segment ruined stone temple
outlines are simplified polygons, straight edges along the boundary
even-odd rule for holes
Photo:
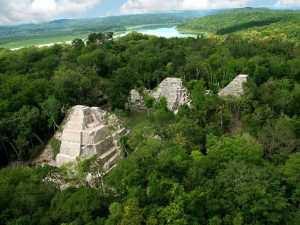
[[[149,94],[151,96],[155,99],[158,100],[163,97],[166,98],[167,104],[168,109],[173,112],[177,113],[179,107],[185,104],[189,104],[191,102],[190,101],[187,89],[185,88],[181,79],[179,78],[172,78],[171,77],[164,79],[158,86],[158,87],[151,91],[146,90],[145,93]],[[144,101],[142,95],[138,92],[136,90],[132,90],[130,93],[130,97],[129,101],[132,109],[143,109],[144,105]]]
[[[235,97],[239,97],[243,95],[244,94],[244,90],[243,86],[247,81],[248,79],[248,75],[242,74],[240,74],[223,89],[217,94],[221,97],[226,97],[230,96]]]
[[[163,80],[155,90],[151,92],[151,96],[158,100],[163,97],[165,97],[167,101],[167,105],[169,110],[175,112],[177,112],[180,106],[184,105],[189,103],[188,91],[187,90],[183,85],[183,83],[181,79],[177,78],[165,78],[167,79]]]
[[[79,158],[88,158],[95,155],[104,161],[103,169],[106,171],[113,167],[120,157],[120,150],[118,146],[119,137],[127,131],[120,125],[120,121],[113,115],[99,108],[83,106],[78,105],[73,107],[66,118],[61,137],[61,144],[60,151],[56,158],[56,165],[61,166],[70,162],[75,162]]]
[[[130,97],[129,101],[131,109],[135,111],[144,111],[146,109],[143,96],[136,90],[134,89],[133,88],[130,92]]]

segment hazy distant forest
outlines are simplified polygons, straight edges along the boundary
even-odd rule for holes
[[[28,48],[17,51],[0,49],[0,160],[3,167],[11,162],[28,160],[37,155],[54,133],[69,107],[79,104],[102,107],[113,111],[126,121],[131,130],[130,134],[122,140],[125,157],[113,171],[105,177],[105,186],[97,189],[87,187],[71,188],[61,191],[52,185],[42,181],[46,174],[55,169],[50,167],[8,167],[0,170],[0,225],[55,225],[59,224],[78,225],[199,225],[300,225],[300,50],[299,41],[273,38],[245,38],[233,33],[224,37],[177,38],[167,39],[133,33],[114,41],[109,34],[90,34],[86,45],[78,38],[69,46],[57,45],[47,48]],[[192,107],[182,107],[176,116],[168,110],[165,101],[147,103],[147,113],[141,115],[129,112],[125,107],[131,88],[154,88],[165,78],[171,76],[182,78],[191,93]],[[245,95],[239,99],[224,100],[218,97],[217,92],[226,85],[239,73],[249,74],[250,80],[247,85]],[[211,94],[207,95],[207,90],[211,90]]]

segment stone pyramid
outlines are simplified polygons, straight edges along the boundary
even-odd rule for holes
[[[248,78],[248,75],[242,74],[240,74],[223,89],[218,93],[219,96],[224,97],[231,96],[235,97],[239,97],[243,95],[244,94],[244,90],[243,85],[247,82]]]
[[[61,166],[67,163],[76,161],[78,157],[83,158],[87,158],[96,155],[104,160],[104,169],[107,170],[115,164],[120,155],[120,153],[117,142],[121,134],[125,129],[118,125],[117,117],[113,117],[114,123],[109,122],[113,115],[111,115],[97,107],[80,106],[75,106],[71,109],[63,127],[63,130],[61,138],[61,144],[60,151],[56,158],[56,165]]]

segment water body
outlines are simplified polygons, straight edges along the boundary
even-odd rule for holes
[[[177,27],[166,27],[164,28],[146,29],[137,30],[137,32],[147,35],[152,35],[160,37],[171,38],[177,37],[179,38],[192,37],[196,37],[196,35],[192,34],[181,33],[175,28]]]
[[[133,29],[124,33],[116,35],[116,37],[120,37],[125,36],[131,32],[138,32],[147,35],[151,35],[159,37],[170,38],[176,38],[174,37],[181,38],[192,37],[196,37],[196,35],[192,34],[184,33],[180,33],[176,28],[176,26],[172,27],[168,27],[152,28],[147,28]]]
[[[192,37],[196,37],[196,35],[195,34],[181,33],[176,29],[176,26],[170,27],[157,27],[153,28],[153,27],[142,26],[140,27],[134,28],[129,31],[120,33],[116,33],[114,36],[116,38],[122,37],[132,32],[138,32],[147,35],[151,35],[159,37],[170,38],[176,38],[174,37],[181,38]],[[44,47],[48,47],[52,46],[56,44],[68,44],[68,45],[72,43],[71,39],[70,41],[60,42],[56,42],[45,44],[34,45],[34,46],[39,48]],[[21,47],[17,48],[11,48],[11,50],[18,50],[23,48],[25,47]]]

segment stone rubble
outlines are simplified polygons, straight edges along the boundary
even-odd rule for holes
[[[244,94],[244,90],[243,86],[248,80],[248,75],[242,74],[240,74],[223,89],[217,94],[221,97],[226,97],[230,96],[235,97],[239,97],[243,95]]]
[[[70,111],[63,128],[60,151],[56,158],[56,166],[60,167],[61,166],[71,162],[75,162],[79,159],[89,158],[96,155],[104,162],[103,170],[107,171],[114,167],[120,156],[120,150],[118,145],[118,141],[121,136],[126,133],[126,129],[122,127],[120,121],[113,115],[108,113],[100,108],[83,106],[78,105],[73,107]]]

